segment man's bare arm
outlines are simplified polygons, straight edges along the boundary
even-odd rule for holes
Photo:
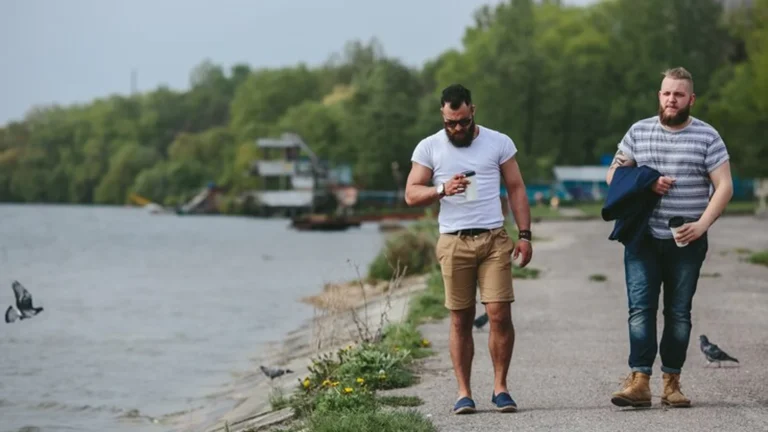
[[[615,155],[606,175],[606,182],[610,185],[616,169],[622,166],[631,166],[635,165],[635,161],[626,155],[622,150],[618,150]]]
[[[531,221],[530,208],[526,189],[518,163],[515,157],[513,157],[501,165],[501,172],[507,189],[510,206],[519,230],[531,230]]]
[[[713,171],[710,175],[711,180],[715,190],[705,211],[699,219],[708,229],[720,216],[733,196],[733,186],[730,166],[730,162],[725,162]]]
[[[411,169],[406,182],[405,199],[408,206],[419,206],[428,205],[438,200],[439,196],[435,187],[428,185],[433,176],[432,170],[413,161]]]

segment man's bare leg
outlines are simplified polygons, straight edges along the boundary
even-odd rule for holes
[[[489,337],[489,348],[492,361],[494,368],[494,394],[498,394],[502,392],[508,392],[507,383],[507,377],[512,355],[515,337],[515,332],[511,317],[511,305],[508,301],[499,303],[489,303],[485,306],[489,317],[490,330]]]
[[[474,305],[469,308],[461,310],[451,310],[451,326],[449,336],[450,353],[458,385],[459,398],[464,397],[472,397],[470,385],[471,368],[474,354],[474,345],[472,331],[472,324],[475,317],[475,307]]]

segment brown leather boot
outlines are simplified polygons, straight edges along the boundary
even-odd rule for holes
[[[680,378],[680,374],[673,374],[663,373],[663,391],[661,399],[662,405],[673,407],[690,407],[691,403],[690,399],[686,398],[681,391]]]
[[[642,407],[651,407],[651,393],[649,383],[650,376],[640,372],[632,372],[627,377],[624,382],[622,390],[613,393],[611,401],[615,406],[625,407],[629,406],[637,408]]]

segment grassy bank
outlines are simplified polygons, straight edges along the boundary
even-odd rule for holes
[[[749,262],[760,265],[767,266],[768,268],[768,250],[767,250],[759,252],[751,253],[749,257]]]
[[[391,280],[401,274],[398,270],[404,269],[406,275],[428,274],[427,288],[412,297],[405,317],[402,322],[388,324],[379,337],[369,340],[367,330],[358,334],[357,341],[346,347],[314,359],[306,377],[300,379],[295,390],[288,396],[276,395],[271,400],[274,409],[290,407],[294,414],[293,421],[277,430],[318,432],[333,431],[342,432],[387,431],[416,432],[436,431],[433,424],[413,408],[422,402],[417,398],[405,396],[381,397],[378,392],[383,390],[409,387],[418,381],[416,360],[432,354],[429,341],[424,339],[417,327],[422,323],[447,317],[442,279],[434,251],[438,236],[437,221],[433,218],[427,217],[390,236],[377,259],[369,267],[368,280]],[[518,279],[538,277],[538,270],[513,267],[513,272]],[[516,236],[516,228],[507,226],[510,235]]]
[[[399,262],[401,266],[406,266],[409,273],[428,273],[427,289],[414,296],[411,301],[406,322],[413,326],[417,326],[425,321],[442,319],[448,316],[448,311],[444,306],[445,299],[442,278],[434,252],[437,239],[439,235],[437,221],[433,218],[425,218],[410,226],[407,230],[396,233],[389,238],[379,255],[369,268],[369,279],[382,279],[391,277],[393,273],[391,262]],[[540,270],[532,267],[521,268],[513,264],[512,272],[514,280],[539,278]],[[512,238],[516,238],[518,232],[516,227],[511,223],[507,223],[506,228]],[[533,236],[533,242],[542,241],[539,237]]]
[[[274,410],[289,406],[294,414],[294,419],[277,430],[287,432],[291,431],[330,432],[396,431],[413,432],[432,432],[436,430],[429,420],[412,408],[421,404],[420,399],[413,397],[379,397],[377,391],[412,386],[417,380],[414,360],[431,354],[430,345],[412,323],[389,324],[382,333],[382,337],[373,342],[359,342],[314,359],[306,377],[300,379],[294,392],[287,397],[279,396],[271,400]]]
[[[391,409],[392,405],[413,405],[413,401],[399,404],[397,400],[379,398],[376,393],[380,390],[408,387],[416,382],[413,360],[428,353],[429,342],[424,340],[415,328],[407,324],[389,325],[384,332],[382,340],[375,343],[362,343],[344,348],[315,360],[309,370],[309,375],[300,382],[296,391],[289,401],[297,419],[289,430],[306,429],[310,431],[409,431],[418,432],[435,430],[428,420],[412,409]]]
[[[598,202],[564,203],[557,209],[552,208],[548,205],[531,205],[531,217],[533,221],[579,220],[601,219],[601,213],[604,202],[600,201]],[[730,201],[722,215],[733,216],[750,215],[754,214],[757,207],[756,201],[753,200],[749,201]]]
[[[415,361],[431,354],[430,342],[425,340],[417,328],[418,321],[405,319],[401,322],[386,325],[380,336],[370,339],[368,329],[358,331],[353,344],[314,359],[306,377],[300,379],[294,392],[286,397],[279,395],[272,400],[273,409],[290,407],[295,415],[290,423],[282,426],[281,431],[336,432],[390,431],[417,432],[431,432],[436,430],[430,421],[414,409],[421,401],[413,397],[379,397],[378,391],[409,387],[418,381]],[[434,255],[434,246],[437,236],[436,226],[432,221],[424,220],[415,223],[406,231],[390,238],[380,254],[380,259],[369,267],[368,279],[387,280],[397,279],[400,268],[410,275],[434,271],[436,264],[430,257]],[[442,287],[442,282],[432,276],[429,280],[430,292]],[[408,314],[421,314],[419,302],[410,302]]]
[[[438,264],[435,254],[436,243],[439,236],[438,224],[435,218],[428,213],[427,217],[421,219],[408,226],[408,229],[394,233],[388,237],[381,251],[370,265],[368,271],[368,278],[372,280],[390,280],[393,276],[396,267],[405,268],[407,274],[425,274],[438,270]],[[520,279],[529,279],[538,277],[539,270],[532,268],[521,268],[513,266],[513,275]],[[512,239],[516,239],[518,234],[517,226],[508,221],[504,226]],[[534,234],[533,242],[544,240]]]

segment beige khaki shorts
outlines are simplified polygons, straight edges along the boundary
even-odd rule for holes
[[[479,287],[481,303],[506,302],[514,302],[514,294],[512,278],[512,260],[511,255],[514,249],[514,243],[504,228],[498,228],[476,235],[463,235],[441,234],[437,242],[435,250],[440,265],[445,288],[445,306],[452,310],[467,309],[476,303],[476,288]]]

